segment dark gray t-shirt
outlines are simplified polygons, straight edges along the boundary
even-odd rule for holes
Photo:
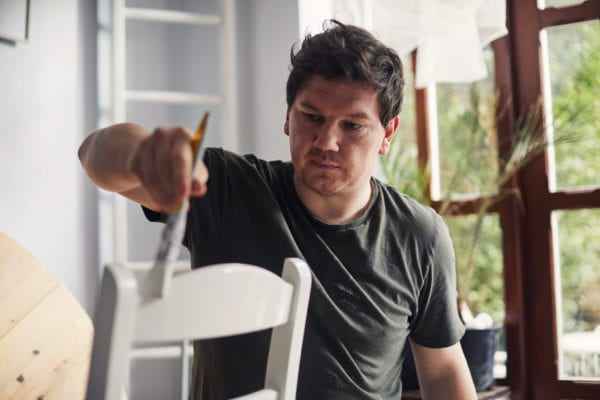
[[[206,197],[192,199],[184,243],[191,252],[193,267],[225,262],[240,262],[260,265],[280,275],[285,257],[300,257],[307,262],[314,274],[298,381],[297,399],[400,399],[402,387],[400,379],[404,348],[408,335],[418,344],[429,347],[444,347],[457,343],[464,331],[456,309],[454,258],[451,241],[443,221],[435,212],[376,179],[372,179],[373,193],[371,203],[362,217],[352,223],[341,225],[328,225],[314,219],[300,201],[293,184],[293,165],[281,161],[267,162],[250,155],[240,156],[219,149],[207,149],[205,159],[210,175]],[[270,332],[257,333],[203,342],[196,346],[195,391],[202,390],[208,399],[237,396],[262,387]],[[145,210],[150,220],[161,220],[161,215]],[[193,298],[188,312],[193,313]]]

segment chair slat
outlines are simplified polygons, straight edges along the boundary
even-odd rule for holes
[[[283,324],[287,321],[292,299],[293,287],[278,276],[260,267],[241,264],[221,264],[197,269],[174,276],[172,281],[169,295],[162,299],[150,299],[139,304],[136,316],[134,339],[138,343],[166,340],[181,340],[189,338],[202,339],[234,335],[256,331]]]

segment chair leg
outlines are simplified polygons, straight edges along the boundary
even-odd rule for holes
[[[280,399],[290,400],[295,399],[301,352],[312,278],[310,270],[305,262],[296,258],[289,258],[285,260],[282,278],[295,287],[288,322],[273,329],[269,352],[265,382],[265,387],[276,389],[280,394]]]
[[[135,278],[130,272],[109,265],[104,270],[101,288],[101,295],[97,305],[94,320],[95,333],[90,371],[86,399],[91,400],[111,400],[121,398],[123,378],[128,371],[130,340],[133,334],[134,318],[137,300],[137,288]]]

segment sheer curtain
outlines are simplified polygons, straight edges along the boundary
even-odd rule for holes
[[[301,35],[307,32],[315,33],[321,30],[323,19],[335,18],[346,23],[352,23],[369,29],[380,39],[397,50],[402,57],[417,48],[416,87],[421,88],[436,82],[471,82],[485,78],[487,74],[482,52],[483,48],[492,41],[506,34],[506,5],[504,0],[299,0]]]

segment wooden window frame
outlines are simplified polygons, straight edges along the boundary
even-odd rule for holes
[[[573,209],[600,208],[600,189],[550,191],[548,176],[548,154],[544,153],[529,163],[506,184],[518,189],[522,197],[510,196],[498,202],[490,211],[498,213],[502,231],[503,268],[507,359],[507,378],[499,383],[511,386],[511,398],[517,400],[593,399],[600,395],[600,382],[585,382],[559,379],[556,309],[557,300],[555,291],[551,215],[553,211]],[[497,122],[499,158],[506,154],[510,145],[517,115],[523,115],[543,97],[543,82],[539,35],[541,30],[548,27],[600,19],[600,0],[588,0],[578,5],[559,8],[538,9],[537,0],[507,0],[507,24],[510,34],[493,42],[495,77],[495,85],[499,98],[498,104],[509,104],[509,108]],[[424,168],[428,163],[430,152],[427,98],[427,89],[416,89],[415,94],[416,131],[419,167]],[[457,214],[468,214],[474,211],[476,200],[452,202]],[[413,69],[417,58],[413,53]]]

